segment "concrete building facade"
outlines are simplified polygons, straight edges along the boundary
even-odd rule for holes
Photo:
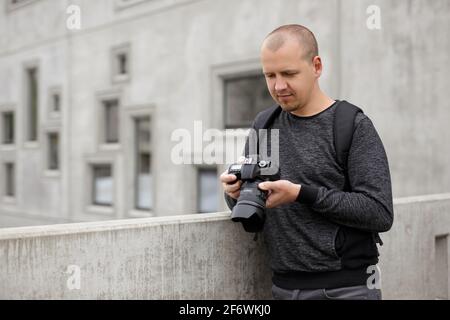
[[[384,143],[389,159],[395,197],[450,192],[450,132],[447,128],[450,110],[445,94],[448,84],[450,39],[445,35],[450,26],[450,0],[357,1],[329,0],[323,1],[291,0],[276,1],[262,0],[228,1],[186,0],[66,0],[2,0],[0,6],[0,227],[182,214],[225,209],[218,183],[214,179],[227,165],[209,165],[206,158],[194,164],[177,164],[172,162],[175,130],[186,129],[195,140],[195,122],[201,121],[202,130],[244,127],[248,124],[236,122],[236,105],[245,104],[246,95],[238,88],[250,88],[257,108],[268,101],[261,77],[259,49],[264,36],[280,24],[294,23],[306,24],[316,35],[325,69],[320,82],[323,90],[336,99],[345,99],[361,107],[374,123]],[[243,147],[241,138],[236,149]]]

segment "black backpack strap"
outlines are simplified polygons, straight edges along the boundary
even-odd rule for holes
[[[348,167],[347,165],[349,152],[355,127],[354,125],[356,116],[359,112],[363,112],[360,108],[343,100],[344,101],[337,101],[337,103],[334,118],[334,143],[338,164],[344,169],[345,175],[345,185],[344,190],[350,190],[348,175]]]
[[[281,113],[282,109],[280,106],[276,105],[273,106],[263,111],[259,114],[255,120],[254,127],[254,129],[258,130],[260,129],[264,129],[268,128],[279,114]]]
[[[282,109],[278,104],[266,109],[258,114],[253,124],[253,129],[257,132],[251,132],[249,139],[255,139],[257,148],[257,154],[259,154],[259,136],[258,131],[261,129],[265,129],[269,127],[280,113],[281,113]],[[245,149],[245,155],[247,156],[249,155],[248,144],[246,144]],[[253,138],[252,134],[257,134]]]
[[[253,129],[255,130],[257,146],[257,154],[259,154],[259,136],[258,131],[261,129],[267,129],[273,122],[280,113],[281,113],[282,109],[279,105],[274,105],[259,113],[256,118],[253,125]],[[247,157],[249,152],[248,147],[248,140],[245,147],[245,154]],[[258,232],[255,232],[253,240],[257,242],[258,236]],[[250,133],[251,136],[254,133]],[[252,139],[250,135],[249,139]]]
[[[344,169],[345,177],[344,191],[351,191],[351,187],[348,175],[348,156],[352,141],[355,128],[355,118],[359,112],[363,113],[363,111],[358,107],[344,100],[337,102],[334,119],[334,142],[338,164]],[[381,245],[384,245],[377,231],[372,233],[373,240]]]

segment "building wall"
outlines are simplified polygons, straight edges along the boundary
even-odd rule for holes
[[[300,23],[310,27],[316,34],[325,69],[321,81],[322,88],[333,97],[348,100],[362,107],[373,121],[385,145],[391,168],[394,197],[445,192],[450,191],[448,135],[446,128],[449,111],[444,89],[448,82],[444,76],[449,70],[447,50],[450,44],[445,35],[449,22],[446,18],[450,9],[450,1],[403,0],[399,1],[354,1],[331,0],[317,2],[287,0],[279,1],[245,0],[214,1],[196,0],[172,1],[165,0],[139,1],[136,5],[125,7],[118,6],[119,1],[70,1],[36,0],[16,10],[7,10],[6,0],[2,0],[0,15],[0,105],[13,105],[17,112],[17,143],[14,149],[0,149],[0,158],[16,158],[18,188],[16,204],[0,203],[4,225],[33,224],[42,217],[42,223],[133,217],[131,169],[133,161],[131,148],[131,117],[142,111],[152,115],[154,147],[155,211],[137,214],[170,215],[196,212],[196,172],[194,164],[176,165],[170,161],[172,147],[176,144],[170,138],[174,129],[185,128],[192,132],[194,120],[202,120],[204,128],[223,128],[221,90],[221,76],[259,69],[259,47],[265,35],[280,24]],[[23,143],[23,65],[30,62],[38,63],[40,70],[40,143],[30,147]],[[91,210],[87,207],[88,186],[87,162],[104,159],[115,164],[115,206],[111,213]],[[116,93],[121,99],[121,143],[118,148],[102,148],[97,141],[100,122],[98,118],[99,97]],[[56,127],[61,133],[61,169],[59,175],[47,175],[44,169],[43,131]],[[131,78],[127,81],[118,83],[111,81],[111,49],[124,44],[130,45]],[[63,108],[59,120],[48,117],[48,90],[55,86],[62,88]],[[81,7],[81,30],[69,30],[65,28],[69,3]],[[381,30],[368,30],[366,8],[374,3],[381,8]]]

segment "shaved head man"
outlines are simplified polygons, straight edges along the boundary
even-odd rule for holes
[[[252,126],[255,131],[265,129],[278,135],[278,140],[258,145],[259,149],[266,147],[268,151],[255,155],[244,149],[246,159],[278,160],[280,178],[275,181],[258,182],[257,189],[264,191],[263,196],[256,198],[256,187],[250,188],[234,175],[224,172],[220,177],[225,193],[225,199],[234,216],[242,206],[246,206],[245,216],[240,216],[248,226],[252,222],[247,213],[257,212],[249,206],[261,208],[265,200],[263,223],[259,230],[263,233],[272,271],[272,296],[276,299],[298,300],[320,299],[328,300],[349,299],[380,300],[382,296],[379,283],[373,283],[368,275],[379,272],[377,266],[379,253],[377,244],[383,244],[378,234],[389,230],[393,222],[393,206],[391,182],[387,157],[381,140],[373,124],[360,108],[344,100],[333,100],[320,89],[319,81],[323,68],[315,35],[307,28],[300,25],[284,25],[268,33],[261,46],[261,63],[268,90],[277,104],[262,111],[256,116]]]

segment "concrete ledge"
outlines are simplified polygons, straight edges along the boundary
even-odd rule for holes
[[[428,202],[445,200],[449,200],[450,198],[450,193],[444,193],[442,194],[437,194],[423,195],[407,197],[399,198],[395,198],[394,201],[394,205],[406,204],[411,203]]]
[[[216,221],[228,221],[230,217],[230,212],[221,212],[217,213],[197,214],[142,218],[101,221],[76,223],[57,224],[34,226],[7,228],[0,229],[0,240],[46,236],[54,236],[58,235],[108,231],[116,230],[142,228],[158,225],[181,224],[196,223]]]
[[[244,232],[240,224],[229,221],[229,213],[209,214],[178,216],[44,226],[5,229],[0,231],[0,299],[257,299],[270,298],[271,275],[262,246],[262,237],[256,242],[252,241],[253,235]],[[80,289],[73,289],[74,277],[79,270]]]

